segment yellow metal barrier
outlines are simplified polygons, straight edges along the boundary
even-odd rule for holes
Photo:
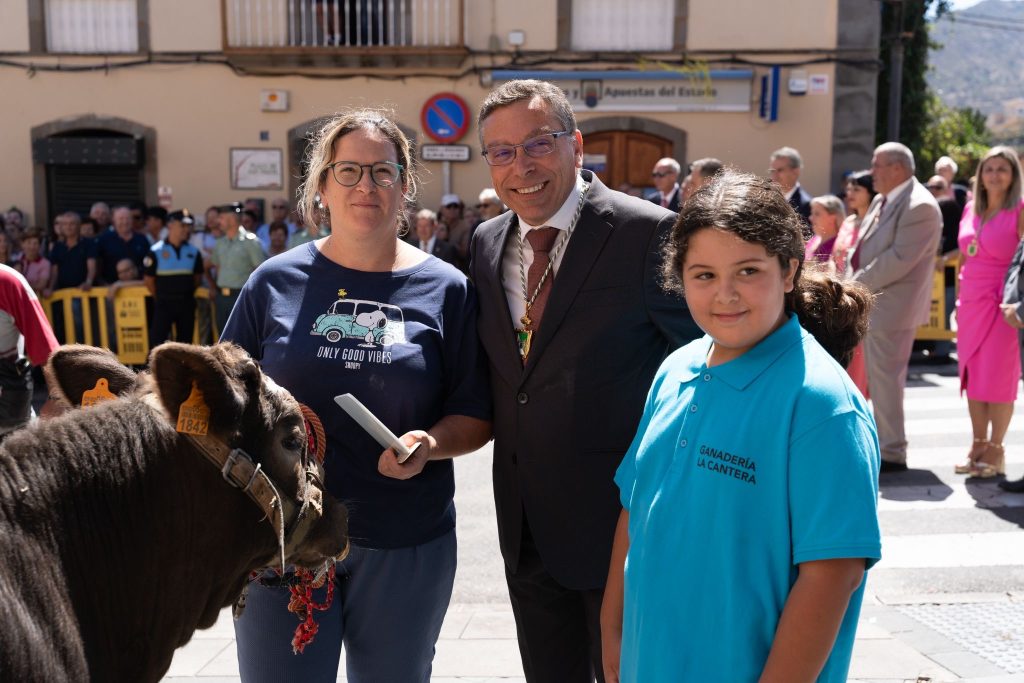
[[[959,263],[959,258],[952,258],[944,261],[942,269],[937,269],[934,275],[931,298],[931,305],[928,323],[919,327],[915,336],[915,340],[953,340],[957,334],[950,327],[949,320],[951,311],[947,310],[945,294],[945,274],[951,269],[953,273],[954,283],[958,283]]]
[[[146,288],[140,285],[120,288],[112,300],[107,299],[107,287],[95,287],[86,292],[73,287],[54,291],[53,296],[40,300],[51,325],[55,323],[54,312],[57,306],[62,313],[63,325],[63,340],[67,343],[79,343],[113,349],[111,331],[116,342],[117,354],[120,361],[128,365],[143,365],[148,358],[149,348],[148,332],[150,324],[147,309],[147,301],[151,298]],[[198,307],[205,306],[210,310],[211,330],[214,342],[219,335],[207,288],[196,288],[197,314],[193,330],[193,343],[200,344]],[[81,311],[81,331],[75,323],[74,310],[77,304]]]

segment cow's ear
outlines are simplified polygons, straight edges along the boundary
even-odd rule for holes
[[[219,432],[229,431],[237,426],[241,419],[245,408],[248,392],[238,360],[219,352],[218,347],[203,347],[171,342],[155,347],[150,356],[149,366],[156,385],[160,400],[173,420],[177,419],[182,403],[189,399],[194,384],[202,394],[202,401],[209,409],[209,422],[212,429]],[[255,368],[255,364],[247,355],[243,355],[244,360]]]
[[[44,369],[48,389],[52,398],[69,407],[80,407],[83,402],[83,396],[88,394],[86,403],[124,395],[135,388],[137,380],[136,373],[124,366],[110,350],[84,345],[67,345],[59,348],[51,355]]]

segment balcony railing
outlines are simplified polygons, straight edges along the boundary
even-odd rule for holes
[[[419,49],[463,49],[463,0],[222,0],[226,50],[245,51],[251,49],[291,52],[299,51],[344,52],[412,51]]]

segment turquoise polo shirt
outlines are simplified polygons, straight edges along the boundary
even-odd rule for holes
[[[768,655],[783,607],[796,580],[799,563],[836,558],[866,558],[866,570],[882,556],[876,503],[880,454],[874,422],[865,401],[840,365],[801,327],[796,315],[738,359],[708,369],[706,362],[712,339],[706,336],[674,352],[663,363],[654,380],[637,434],[615,476],[623,507],[629,511],[630,545],[626,561],[621,681],[643,683],[690,681],[736,683],[757,681]],[[864,589],[864,582],[852,597],[835,644],[819,681],[845,683]]]

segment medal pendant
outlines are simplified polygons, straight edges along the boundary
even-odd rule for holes
[[[532,330],[524,329],[516,329],[515,331],[519,353],[524,362],[527,358],[529,353],[532,339]]]
[[[973,240],[967,247],[966,252],[968,256],[973,257],[977,255],[978,251],[978,247],[977,240]]]

